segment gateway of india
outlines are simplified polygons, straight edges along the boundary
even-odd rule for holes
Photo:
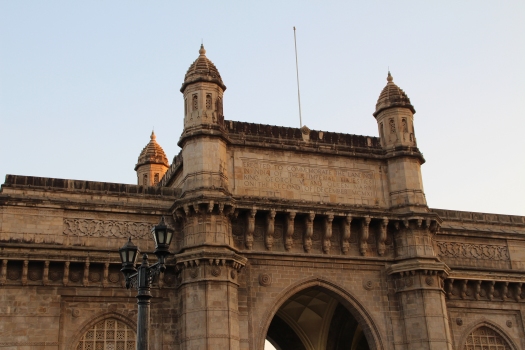
[[[135,350],[137,329],[137,290],[126,289],[118,249],[130,238],[146,254],[155,249],[150,230],[163,218],[174,231],[166,270],[153,280],[149,334],[150,350],[187,349],[263,350],[266,339],[280,350],[454,350],[525,350],[525,217],[429,208],[426,202],[420,168],[425,161],[418,147],[414,123],[415,108],[405,92],[395,84],[390,73],[373,112],[379,137],[357,135],[225,120],[223,114],[223,95],[226,89],[219,72],[202,47],[187,72],[180,90],[184,100],[184,128],[178,143],[182,150],[170,163],[153,133],[135,165],[137,185],[14,175],[7,175],[0,191],[0,349],[85,350]]]

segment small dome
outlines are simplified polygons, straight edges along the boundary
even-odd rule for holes
[[[166,155],[161,146],[157,143],[155,134],[152,132],[150,137],[150,141],[143,149],[138,158],[138,161],[135,167],[136,171],[141,165],[150,164],[160,164],[169,167],[168,159],[167,159]]]
[[[376,104],[376,110],[373,114],[375,118],[381,111],[382,111],[388,108],[395,107],[404,107],[410,109],[415,114],[415,109],[411,104],[410,100],[404,91],[395,84],[391,75],[388,71],[387,84],[381,93]]]
[[[184,82],[180,90],[183,93],[187,86],[193,83],[200,82],[210,82],[218,84],[223,90],[226,90],[226,87],[223,82],[219,72],[215,66],[206,56],[206,51],[202,43],[199,52],[199,56],[192,64],[189,68],[185,76]]]

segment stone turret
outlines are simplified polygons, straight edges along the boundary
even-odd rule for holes
[[[160,145],[156,142],[156,136],[152,130],[150,138],[150,142],[144,147],[139,156],[135,169],[137,173],[137,181],[138,185],[151,186],[156,186],[169,167],[168,160],[165,153]]]
[[[401,211],[426,212],[427,206],[424,193],[420,167],[424,162],[424,158],[417,148],[413,120],[415,110],[406,93],[394,83],[390,73],[388,71],[387,82],[378,99],[376,106],[376,110],[373,114],[377,121],[378,125],[381,144],[388,157],[388,171],[390,199],[390,205],[393,209]]]
[[[178,144],[181,148],[184,161],[183,174],[184,181],[182,187],[184,193],[188,196],[192,193],[208,193],[227,192],[228,182],[226,166],[227,160],[226,144],[224,139],[223,94],[226,88],[218,70],[215,66],[206,56],[206,51],[201,44],[198,58],[193,62],[186,73],[184,81],[180,90],[183,94],[184,100],[184,129]]]
[[[202,44],[199,51],[199,56],[192,64],[186,73],[184,81],[180,90],[184,96],[184,128],[186,132],[194,128],[206,124],[221,124],[223,121],[223,94],[226,89],[218,70],[215,66],[206,56],[206,51]]]

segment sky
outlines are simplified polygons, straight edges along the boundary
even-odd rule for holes
[[[0,1],[0,175],[13,174],[136,184],[135,163],[153,128],[170,161],[179,151],[177,144],[183,125],[183,101],[180,89],[186,71],[197,56],[202,41],[209,57],[218,68],[227,87],[224,97],[225,119],[294,127],[299,127],[293,29],[297,26],[297,41],[303,123],[311,129],[378,136],[377,125],[372,114],[390,68],[395,83],[407,93],[415,108],[415,135],[427,162],[421,167],[428,206],[435,208],[520,215],[525,212],[525,1],[259,1],[154,1]]]

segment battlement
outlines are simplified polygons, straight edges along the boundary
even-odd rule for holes
[[[299,128],[286,127],[262,124],[242,122],[238,121],[225,120],[224,122],[227,132],[232,135],[241,134],[248,136],[254,136],[277,139],[286,140],[304,141],[305,139],[311,142],[333,145],[331,144],[360,148],[382,149],[380,141],[380,138],[367,136],[349,134],[332,132],[327,132],[315,130],[309,130],[307,127]]]
[[[141,186],[137,185],[79,180],[52,178],[14,175],[8,174],[2,187],[27,187],[47,189],[82,192],[102,192],[107,194],[159,196],[164,196],[176,198],[180,196],[180,189],[176,189],[164,187],[150,186]]]

